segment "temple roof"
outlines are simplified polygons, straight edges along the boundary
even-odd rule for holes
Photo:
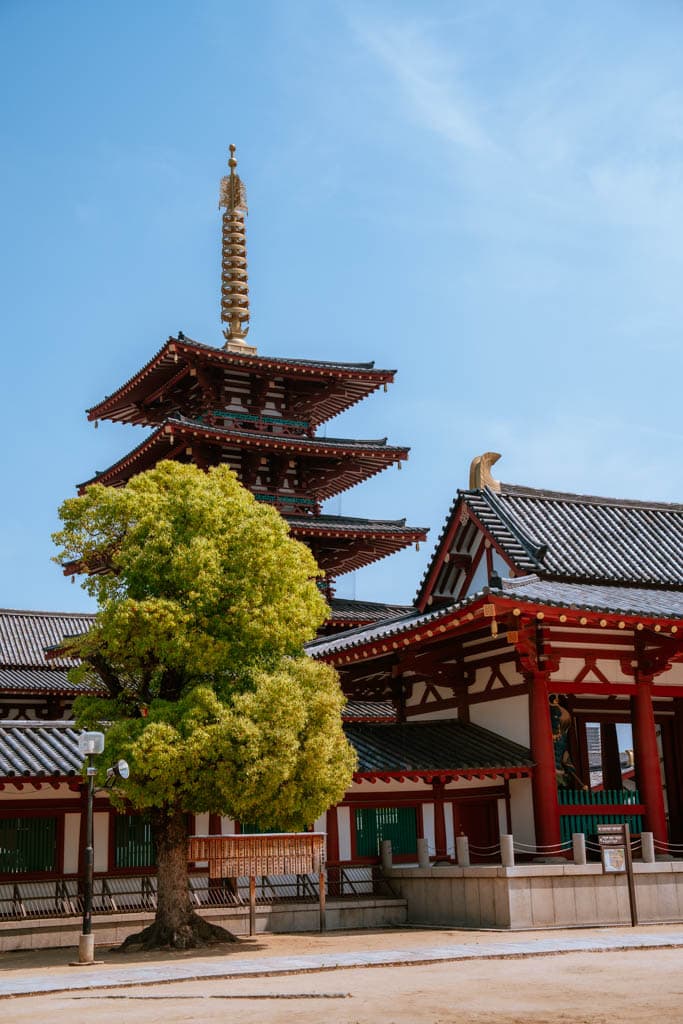
[[[283,513],[290,526],[292,535],[310,546],[321,567],[327,572],[337,576],[365,566],[426,538],[427,532],[425,528],[405,526],[405,520],[387,521],[328,515],[312,516],[293,516]]]
[[[351,625],[375,623],[409,614],[414,610],[409,606],[340,598],[334,597],[330,603],[331,610],[330,623],[337,625],[347,623]]]
[[[393,722],[397,720],[396,708],[391,701],[371,701],[349,700],[341,712],[343,720],[349,722],[370,722],[379,723]]]
[[[307,652],[315,658],[325,658],[382,641],[387,651],[389,641],[402,636],[414,635],[418,629],[431,637],[429,630],[449,620],[457,626],[467,622],[466,614],[473,606],[487,604],[495,608],[498,615],[510,610],[514,601],[533,609],[546,607],[628,618],[675,624],[678,631],[683,620],[683,592],[676,590],[624,587],[595,584],[576,584],[544,580],[532,573],[526,577],[501,580],[501,585],[488,587],[461,600],[424,612],[414,608],[378,623],[370,623],[329,636],[320,636],[306,645]]]
[[[95,688],[87,683],[74,683],[69,680],[65,670],[45,668],[41,669],[32,669],[0,668],[0,697],[4,694],[20,694],[59,695],[73,696],[98,692]]]
[[[421,584],[416,600],[422,599],[454,525],[464,512],[470,511],[519,573],[534,573],[543,578],[589,583],[602,582],[647,587],[683,588],[683,504],[618,499],[556,492],[502,483],[497,491],[490,487],[458,491]]]
[[[61,671],[75,666],[79,663],[73,659],[62,657],[54,657],[48,662],[45,657],[45,650],[58,644],[67,636],[87,632],[95,615],[86,613],[70,613],[0,609],[0,668],[38,669],[63,678],[65,673]]]
[[[640,616],[646,618],[683,619],[683,591],[594,584],[572,583],[542,579],[534,573],[526,577],[502,580],[502,588],[489,588],[489,593],[498,593],[505,597],[551,606],[582,609],[588,611],[623,614],[629,616]]]
[[[73,722],[60,722],[40,723],[14,720],[10,721],[0,721],[0,778],[80,776],[84,759],[78,749],[78,734]]]
[[[150,423],[148,412],[137,405],[152,396],[166,399],[175,389],[189,387],[191,370],[203,366],[224,375],[236,374],[251,378],[259,377],[282,380],[309,402],[308,417],[312,426],[317,426],[342,412],[384,385],[393,382],[396,370],[375,369],[374,363],[349,363],[275,357],[230,352],[182,336],[169,338],[152,359],[112,394],[86,411],[90,420],[107,419],[131,423]]]
[[[288,456],[301,455],[332,463],[341,461],[338,472],[328,474],[318,487],[307,488],[319,501],[331,497],[374,475],[393,463],[400,462],[408,457],[409,448],[386,445],[386,439],[358,440],[349,439],[283,438],[276,435],[255,433],[207,425],[180,417],[167,420],[150,434],[143,442],[107,469],[78,486],[81,493],[91,483],[121,485],[138,472],[150,468],[165,458],[177,458],[181,461],[192,461],[191,455],[185,458],[188,442],[201,442],[217,451],[216,465],[223,461],[223,454],[231,449],[238,453],[251,450]]]
[[[456,720],[421,723],[358,722],[346,720],[344,731],[358,753],[357,775],[431,773],[446,772],[451,773],[484,771],[488,773],[510,769],[529,769],[532,764],[528,750],[496,734],[475,725],[464,725]],[[15,721],[0,721],[0,778],[81,776],[83,759],[78,749],[78,732],[72,722]]]
[[[358,753],[358,766],[355,775],[407,774],[427,772],[475,772],[480,769],[488,773],[510,769],[530,769],[533,765],[529,750],[497,734],[473,724],[465,724],[457,720],[413,723],[380,724],[346,722],[344,731]]]

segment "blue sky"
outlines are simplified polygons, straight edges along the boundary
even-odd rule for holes
[[[403,2],[129,2],[114,4],[5,0],[0,5],[1,175],[3,314],[1,398],[3,494],[0,537],[0,606],[74,610],[89,607],[87,597],[50,562],[57,507],[78,482],[114,461],[142,438],[140,428],[87,424],[83,411],[128,378],[177,329],[206,343],[220,344],[218,180],[225,173],[228,142],[235,142],[250,201],[248,236],[253,341],[262,354],[374,361],[398,369],[397,383],[327,426],[337,436],[378,437],[412,445],[411,460],[329,503],[328,511],[408,520],[432,528],[427,547],[395,556],[338,583],[339,596],[410,601],[455,490],[467,484],[469,461],[487,449],[503,452],[497,475],[506,481],[578,492],[681,501],[681,325],[683,321],[683,7],[663,0],[613,3]]]

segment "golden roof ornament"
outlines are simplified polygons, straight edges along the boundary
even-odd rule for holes
[[[485,452],[473,460],[470,467],[469,482],[469,490],[480,489],[487,487],[494,491],[500,491],[501,487],[500,482],[492,477],[491,468],[501,457],[500,453],[490,452]]]
[[[236,147],[231,143],[229,160],[230,174],[221,179],[219,197],[219,208],[223,207],[222,230],[221,313],[221,322],[227,325],[223,332],[226,339],[225,350],[245,354],[256,354],[256,348],[245,343],[249,328],[249,296],[246,251],[246,234],[245,219],[247,212],[246,188],[235,170],[237,163],[235,156]]]

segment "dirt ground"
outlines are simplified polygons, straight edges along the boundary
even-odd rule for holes
[[[2,1024],[70,1024],[133,1021],[140,1024],[229,1021],[247,1024],[409,1024],[635,1024],[654,1021],[670,1024],[683,1024],[683,949],[666,948],[451,962],[429,965],[345,969],[296,975],[191,981],[0,1000]],[[295,936],[264,936],[217,955],[237,958],[290,955],[336,950],[400,949],[461,943],[528,941],[534,935],[484,932],[398,930],[389,932]],[[9,973],[68,977],[65,951],[33,954],[4,954],[0,966],[3,976]],[[190,959],[192,954],[153,954],[134,958],[108,955],[101,971],[105,985],[107,970],[163,959]],[[575,937],[602,933],[583,931],[570,933]]]

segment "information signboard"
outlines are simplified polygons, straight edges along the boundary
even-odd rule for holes
[[[626,874],[628,887],[631,919],[634,926],[638,923],[635,884],[631,851],[630,830],[628,823],[621,824],[598,824],[597,829],[598,842],[601,850],[603,873],[608,874]]]

